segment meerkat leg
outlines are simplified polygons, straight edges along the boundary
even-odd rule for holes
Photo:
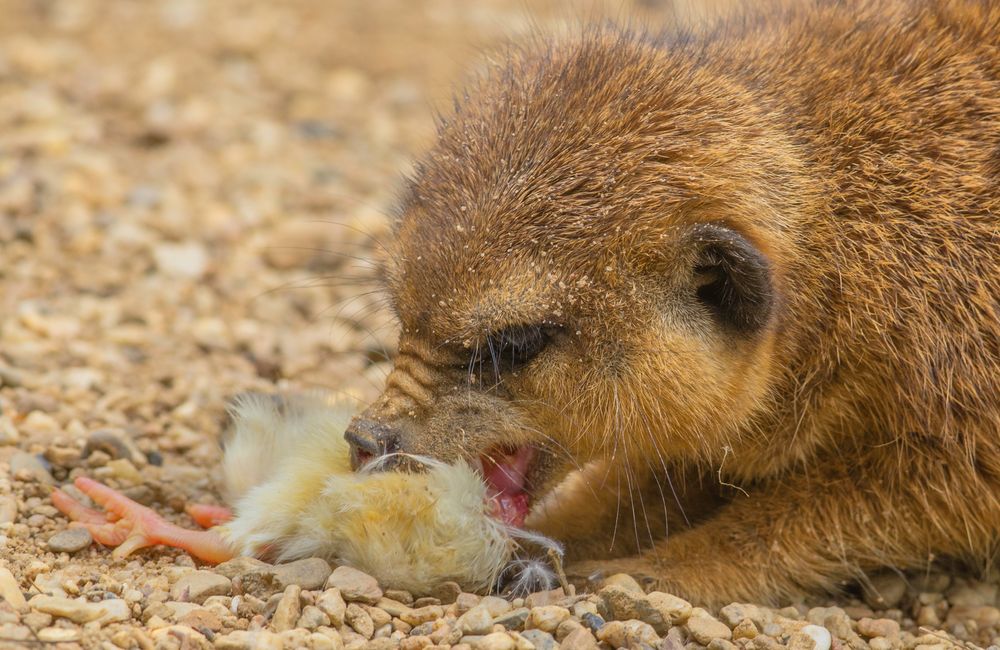
[[[211,530],[199,531],[186,529],[169,523],[154,511],[132,500],[118,492],[92,479],[81,477],[74,481],[75,486],[105,509],[105,513],[86,507],[61,490],[54,490],[51,497],[54,505],[78,525],[88,529],[96,541],[104,545],[115,547],[114,558],[124,558],[139,549],[160,544],[179,548],[206,562],[219,563],[232,558],[234,554],[219,535]]]
[[[912,476],[924,477],[918,483],[900,475],[898,461],[883,460],[833,469],[825,474],[791,477],[731,502],[702,524],[660,542],[649,551],[628,559],[578,562],[567,567],[567,576],[579,585],[601,575],[625,572],[651,583],[654,588],[690,598],[698,604],[717,605],[732,601],[786,603],[798,594],[839,589],[868,571],[884,566],[909,567],[922,565],[940,549],[966,549],[973,557],[988,548],[992,538],[988,523],[1000,510],[1000,490],[983,479],[969,480],[975,471],[963,458],[909,460]]]

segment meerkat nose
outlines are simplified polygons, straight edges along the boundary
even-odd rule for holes
[[[352,469],[356,470],[377,458],[394,453],[399,450],[400,442],[400,433],[390,426],[361,417],[355,417],[348,427],[344,435],[345,439],[349,444],[351,449],[350,457]]]

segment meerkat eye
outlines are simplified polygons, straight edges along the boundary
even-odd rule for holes
[[[497,357],[503,363],[507,363],[508,358],[510,365],[515,366],[522,365],[534,359],[548,344],[550,336],[545,327],[541,326],[518,326],[518,327],[502,331],[490,336],[488,342],[495,348]]]
[[[498,375],[518,370],[538,356],[549,345],[556,328],[546,325],[520,325],[494,332],[486,336],[484,341],[477,349],[472,366],[479,366],[480,371],[491,368]]]
[[[741,333],[752,333],[764,327],[769,320],[773,309],[774,297],[770,264],[764,254],[742,235],[725,227],[707,224],[697,227],[695,238],[699,251],[694,270],[694,284],[697,300],[713,314],[721,324]]]

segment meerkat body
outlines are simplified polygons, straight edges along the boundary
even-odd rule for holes
[[[418,167],[402,205],[385,277],[402,326],[399,356],[384,393],[348,430],[348,440],[365,455],[401,451],[450,459],[482,456],[513,470],[502,487],[509,495],[531,494],[537,504],[529,521],[564,541],[580,572],[625,570],[702,602],[770,599],[834,588],[881,566],[914,567],[942,554],[988,564],[1000,536],[1000,5],[957,0],[948,2],[804,3],[801,8],[743,15],[702,35],[670,33],[658,37],[606,29],[519,51],[473,87],[441,125],[438,142]],[[569,472],[588,465],[559,491],[552,490]],[[695,526],[663,534],[685,517]]]

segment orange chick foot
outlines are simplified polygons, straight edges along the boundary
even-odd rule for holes
[[[226,523],[233,519],[233,512],[228,508],[221,506],[202,504],[190,504],[184,509],[201,528],[209,528]]]
[[[81,477],[74,481],[75,486],[107,511],[103,512],[86,507],[61,490],[55,489],[51,496],[54,505],[77,525],[87,528],[96,541],[103,545],[115,547],[113,557],[122,558],[139,549],[160,544],[182,549],[201,560],[215,564],[231,559],[234,555],[221,536],[212,531],[198,531],[182,528],[165,520],[154,511],[130,499],[124,495],[92,479]],[[208,517],[202,519],[196,518],[200,523],[214,521]]]

